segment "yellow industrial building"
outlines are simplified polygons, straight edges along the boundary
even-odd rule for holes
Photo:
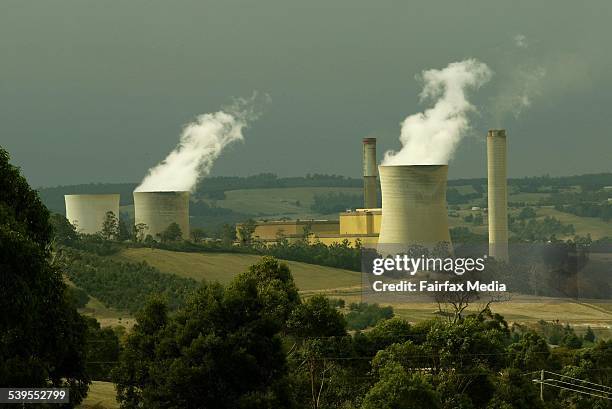
[[[308,232],[308,239],[310,243],[320,242],[327,245],[344,242],[346,239],[353,247],[357,242],[367,245],[373,245],[377,243],[380,230],[382,211],[378,209],[360,209],[339,213],[339,220],[298,220],[276,221],[256,221],[253,235],[254,239],[265,244],[277,243],[280,239],[285,239],[291,242],[304,239],[306,232]],[[236,225],[238,236],[242,225]]]

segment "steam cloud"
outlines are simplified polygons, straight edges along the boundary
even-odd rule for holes
[[[455,62],[440,70],[436,69],[427,70],[422,73],[424,87],[420,95],[421,100],[437,99],[433,107],[422,112],[407,117],[402,124],[400,139],[403,147],[398,152],[390,151],[386,152],[382,165],[404,165],[447,164],[469,125],[467,114],[476,108],[466,99],[466,90],[479,88],[491,79],[492,72],[487,65],[474,59],[470,59],[459,62]]]
[[[209,174],[214,163],[226,146],[234,142],[243,140],[243,130],[250,120],[257,119],[253,107],[253,99],[249,100],[239,99],[233,106],[217,112],[199,115],[195,121],[185,126],[181,135],[179,144],[166,158],[157,165],[149,170],[145,178],[135,191],[193,191],[199,179]]]

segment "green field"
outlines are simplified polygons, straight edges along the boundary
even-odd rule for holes
[[[249,266],[258,262],[262,258],[256,255],[229,253],[187,253],[145,248],[127,249],[121,252],[118,258],[124,261],[134,261],[138,262],[145,261],[163,272],[172,273],[184,277],[192,278],[198,281],[204,280],[215,281],[226,284],[236,275],[247,270]],[[290,268],[298,288],[303,291],[319,291],[324,290],[329,291],[341,289],[353,288],[360,285],[360,273],[352,271],[291,261],[286,261]]]
[[[115,399],[116,392],[113,383],[107,382],[94,381],[90,386],[87,398],[76,408],[83,409],[114,409],[119,408],[119,405]]]
[[[594,240],[602,237],[612,237],[612,222],[606,222],[599,218],[589,217],[582,217],[563,212],[558,211],[552,207],[542,207],[536,209],[537,215],[542,217],[549,216],[555,217],[565,224],[573,224],[576,231],[576,234],[585,236],[589,233]]]
[[[347,194],[352,194],[357,195],[362,194],[362,188],[324,187],[301,187],[297,188],[279,188],[234,190],[225,192],[226,199],[222,200],[208,201],[214,203],[219,207],[227,208],[235,211],[247,214],[264,215],[271,215],[277,217],[286,216],[294,218],[306,218],[321,217],[322,215],[312,212],[310,207],[313,203],[315,195],[319,194],[336,193],[341,192]],[[338,219],[336,213],[333,218]]]

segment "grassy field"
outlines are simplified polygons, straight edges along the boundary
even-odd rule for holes
[[[304,218],[321,217],[321,215],[311,211],[310,207],[313,203],[315,195],[319,194],[336,193],[341,192],[347,194],[352,194],[357,195],[362,193],[362,188],[322,187],[304,187],[300,188],[279,188],[234,190],[225,192],[226,198],[223,200],[215,200],[216,206],[230,209],[242,213],[260,215],[272,215],[275,217],[286,216],[294,218]],[[337,213],[333,218],[337,219]]]
[[[199,281],[203,280],[216,281],[226,284],[236,275],[247,270],[249,266],[258,262],[261,257],[256,255],[227,253],[190,253],[174,252],[157,249],[140,248],[125,250],[117,257],[125,261],[144,261],[164,272],[172,273],[184,277],[192,278]],[[352,271],[303,263],[291,261],[286,261],[290,268],[298,288],[303,291],[312,291],[342,289],[360,286],[360,273]]]
[[[100,322],[101,326],[109,326],[113,327],[118,326],[122,326],[129,330],[134,325],[135,321],[127,311],[119,311],[105,306],[102,302],[95,298],[90,296],[90,300],[85,307],[79,310],[81,314],[94,317]]]
[[[549,216],[555,217],[565,224],[573,224],[577,234],[582,235],[590,234],[593,239],[597,239],[605,236],[612,237],[612,222],[606,222],[599,218],[589,217],[582,217],[559,211],[551,207],[542,207],[536,209],[537,215],[542,217]]]
[[[115,399],[116,392],[114,388],[114,384],[109,382],[104,382],[94,381],[90,386],[87,398],[76,408],[83,409],[114,409],[119,408],[119,405]]]

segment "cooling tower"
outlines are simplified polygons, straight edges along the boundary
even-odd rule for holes
[[[363,138],[363,166],[364,194],[364,208],[377,208],[377,180],[376,157],[376,138]]]
[[[74,225],[79,233],[94,234],[101,232],[106,216],[107,212],[112,211],[115,216],[119,219],[119,210],[120,194],[79,194],[77,195],[65,195],[66,215],[67,220]]]
[[[508,230],[507,207],[506,142],[506,133],[504,129],[498,130],[489,130],[487,137],[487,157],[488,179],[488,218],[489,240],[489,255],[499,260],[508,261]]]
[[[134,192],[135,225],[142,224],[147,225],[143,236],[151,235],[155,240],[159,240],[159,235],[165,231],[171,223],[176,223],[180,227],[183,239],[188,239],[190,234],[189,223],[189,198],[190,196],[188,191],[161,191],[159,192]]]
[[[442,243],[450,243],[446,203],[446,192],[448,165],[407,165],[405,166],[379,166],[382,195],[382,216],[378,246],[393,245],[419,245],[430,248]]]

